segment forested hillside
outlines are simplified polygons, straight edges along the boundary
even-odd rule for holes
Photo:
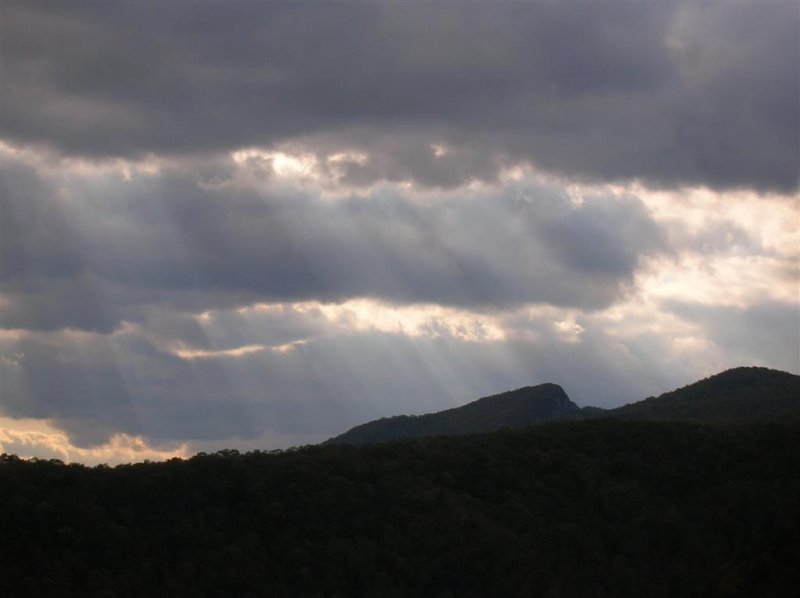
[[[519,428],[551,421],[606,418],[689,421],[716,423],[735,423],[800,421],[800,376],[760,367],[742,367],[729,370],[673,391],[614,409],[605,409],[589,406],[580,408],[572,402],[560,385],[542,384],[483,398],[459,407],[431,414],[383,418],[360,425],[327,441],[333,443],[362,444],[384,442],[413,437],[478,433],[510,428]]]
[[[800,376],[781,371],[755,367],[742,367],[726,371],[673,391],[609,411],[607,415],[628,419],[688,420],[697,421],[736,423],[778,421],[790,421],[800,422]]]
[[[534,387],[526,387],[477,400],[463,406],[434,413],[416,416],[396,416],[372,421],[354,428],[328,441],[334,443],[363,444],[424,436],[449,435],[491,432],[505,428],[517,428],[548,421],[555,421],[575,417],[579,410],[578,406],[571,402],[562,388],[555,384],[542,384]]]
[[[368,446],[327,445],[273,453],[226,451],[182,461],[91,468],[52,461],[25,461],[6,455],[0,463],[0,532],[5,549],[0,565],[0,590],[7,596],[792,596],[800,584],[796,558],[800,551],[800,429],[796,425],[720,426],[662,422],[589,421],[548,424],[518,431],[424,439]]]

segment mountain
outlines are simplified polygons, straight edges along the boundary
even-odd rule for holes
[[[739,368],[657,397],[613,410],[578,409],[555,384],[523,388],[428,416],[391,418],[360,426],[362,447],[339,443],[242,454],[233,449],[163,462],[93,467],[0,454],[0,536],[11,549],[0,560],[0,579],[6,596],[447,596],[795,596],[800,585],[800,476],[800,377],[758,368]],[[374,445],[386,432],[438,436]],[[513,427],[554,419],[568,420],[485,434],[467,434],[498,426]],[[755,425],[715,425],[694,421],[631,421],[636,418],[747,422]]]
[[[357,426],[346,432],[327,441],[333,444],[368,444],[422,436],[455,435],[490,432],[506,428],[516,428],[544,422],[575,418],[581,409],[571,401],[560,386],[548,383],[536,386],[526,387],[496,395],[482,398],[463,406],[425,415],[413,416],[404,415],[379,419]]]
[[[737,423],[776,421],[800,421],[800,377],[786,372],[759,367],[741,367],[729,370],[667,393],[607,411],[602,415],[625,419],[670,420],[683,420],[724,423]]]
[[[332,444],[369,444],[422,436],[455,435],[489,432],[506,428],[519,428],[552,421],[609,418],[645,420],[673,420],[718,423],[737,423],[783,421],[800,422],[800,376],[760,367],[740,367],[729,370],[667,393],[613,409],[603,409],[591,406],[578,408],[559,385],[549,384],[527,387],[480,399],[463,406],[425,415],[388,417],[365,423],[327,441]]]

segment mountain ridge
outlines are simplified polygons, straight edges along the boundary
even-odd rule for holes
[[[528,386],[481,398],[461,406],[423,415],[401,415],[374,420],[361,424],[327,440],[324,444],[370,444],[426,436],[444,436],[483,433],[508,428],[519,428],[553,421],[607,418],[649,420],[698,421],[712,423],[729,423],[762,421],[800,421],[800,376],[770,368],[744,366],[729,369],[660,395],[611,409],[589,406],[579,407],[571,401],[561,386],[551,383]]]
[[[481,398],[461,406],[423,415],[402,415],[376,419],[354,427],[340,435],[329,439],[326,443],[366,444],[424,436],[455,435],[489,432],[507,428],[513,422],[524,425],[569,419],[579,413],[580,408],[571,401],[561,386],[551,383],[545,383],[533,386],[527,386]]]
[[[715,422],[726,422],[786,419],[800,420],[800,376],[783,371],[760,367],[739,367],[727,370],[665,393],[609,410],[611,415],[625,419],[673,419]]]

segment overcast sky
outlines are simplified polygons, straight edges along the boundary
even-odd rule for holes
[[[265,449],[317,442],[376,417],[436,411],[519,386],[560,383],[577,404],[611,407],[655,395],[737,365],[763,365],[800,374],[800,6],[795,1],[632,2],[2,2],[1,22],[0,206],[2,450],[17,454],[91,463],[138,461],[226,448]]]

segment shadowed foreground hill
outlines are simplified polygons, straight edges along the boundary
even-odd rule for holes
[[[733,423],[740,423],[760,421],[790,421],[800,422],[800,376],[781,371],[755,367],[742,367],[729,370],[676,390],[606,412],[610,416],[627,419],[680,420]]]
[[[0,531],[5,549],[0,564],[0,588],[5,596],[279,596],[432,596],[666,597],[671,596],[794,596],[800,582],[796,559],[800,549],[800,429],[797,425],[709,426],[687,423],[604,420],[556,423],[494,434],[428,438],[368,446],[326,445],[268,454],[225,451],[184,461],[90,468],[51,461],[25,461],[7,456],[0,459]]]
[[[594,407],[578,408],[559,385],[551,384],[528,387],[481,399],[460,407],[432,414],[416,416],[399,416],[375,420],[358,426],[326,442],[333,443],[362,444],[393,441],[398,439],[426,436],[479,433],[509,428],[521,428],[550,421],[605,418],[692,421],[715,423],[732,423],[800,421],[800,376],[760,367],[742,367],[729,370],[679,389],[611,410]]]
[[[527,387],[480,399],[463,406],[431,414],[415,416],[396,416],[372,421],[355,427],[341,435],[330,439],[329,443],[364,444],[423,436],[452,435],[489,432],[506,428],[517,428],[544,422],[573,418],[579,411],[579,407],[570,401],[563,389],[555,384],[542,384],[537,386]]]

